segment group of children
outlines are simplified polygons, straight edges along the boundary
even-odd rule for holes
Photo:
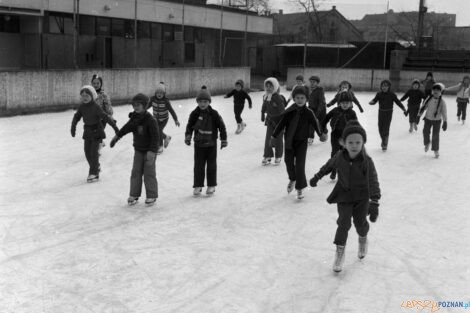
[[[280,164],[283,154],[288,176],[287,193],[297,190],[297,199],[303,199],[303,189],[307,187],[305,168],[307,148],[312,143],[315,131],[322,142],[326,141],[328,132],[327,125],[330,124],[331,158],[308,182],[314,188],[322,177],[329,174],[331,179],[339,178],[327,201],[338,205],[338,226],[334,242],[337,246],[333,271],[341,272],[346,242],[352,219],[359,235],[359,259],[364,258],[367,252],[368,214],[370,222],[376,222],[379,212],[380,188],[374,163],[363,147],[367,139],[366,132],[357,120],[357,116],[352,107],[354,102],[362,114],[363,109],[352,91],[351,83],[342,81],[334,98],[327,105],[319,77],[313,76],[309,79],[310,87],[304,86],[303,77],[299,75],[288,101],[280,94],[279,82],[273,76],[264,81],[265,90],[261,111],[261,121],[267,126],[262,164],[267,166],[274,157],[274,164]],[[141,195],[142,179],[146,190],[146,204],[154,204],[158,196],[158,186],[155,167],[156,158],[168,145],[172,138],[163,132],[171,114],[177,127],[181,125],[166,95],[166,88],[162,82],[158,84],[155,95],[150,98],[143,94],[137,94],[132,100],[133,112],[129,114],[129,121],[119,130],[113,117],[110,97],[102,90],[103,79],[93,75],[92,86],[84,86],[80,91],[82,103],[77,110],[72,121],[71,133],[74,137],[77,123],[83,116],[84,124],[83,134],[85,154],[90,167],[87,181],[94,182],[100,177],[99,150],[105,137],[104,126],[110,123],[116,134],[110,144],[111,148],[125,135],[132,132],[134,137],[133,145],[135,151],[130,183],[129,205],[136,204]],[[379,103],[378,122],[383,151],[387,150],[390,126],[395,102],[409,118],[411,132],[417,129],[420,117],[424,115],[425,124],[423,130],[425,151],[431,146],[437,157],[439,149],[439,132],[441,125],[444,131],[447,127],[446,103],[441,97],[445,87],[439,83],[434,83],[428,96],[420,90],[420,81],[414,80],[411,87],[400,100],[390,89],[391,82],[385,79],[380,86],[380,90],[369,104]],[[211,94],[205,85],[199,91],[196,98],[197,106],[190,114],[183,141],[189,146],[194,141],[194,168],[193,195],[200,196],[207,176],[206,195],[212,195],[217,185],[217,141],[220,133],[221,149],[227,147],[227,131],[221,115],[211,107]],[[251,97],[243,89],[243,81],[237,80],[234,89],[224,97],[234,97],[234,111],[237,124],[236,134],[240,134],[246,126],[241,116],[246,99],[252,109]],[[462,83],[447,89],[457,91],[458,117],[465,121],[470,89],[470,77],[465,77]],[[400,102],[408,99],[408,110]],[[327,113],[327,106],[338,105]],[[153,115],[148,112],[149,107],[153,109]],[[294,104],[287,106],[292,99]]]

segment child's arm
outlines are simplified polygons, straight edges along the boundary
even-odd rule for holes
[[[339,93],[337,93],[333,99],[327,104],[327,107],[330,107],[337,103],[339,97]]]
[[[116,123],[112,117],[104,112],[101,107],[97,106],[96,107],[97,113],[102,120],[103,120],[113,128],[116,134],[118,133],[119,129],[116,124]]]
[[[312,187],[316,187],[319,180],[324,176],[330,173],[334,169],[334,165],[336,161],[337,155],[342,152],[340,150],[336,155],[329,159],[325,165],[321,167],[321,168],[310,180],[310,186]]]
[[[329,121],[330,121],[333,116],[334,112],[335,114],[335,109],[334,109],[327,113],[323,121],[322,120],[321,128],[323,132],[323,133],[327,134],[328,132],[327,125]]]
[[[249,109],[253,108],[252,107],[252,100],[248,93],[246,91],[245,93],[245,97],[247,100],[249,105]]]
[[[175,111],[174,110],[169,100],[170,99],[166,99],[166,106],[171,115],[174,120],[175,123],[179,128],[180,124],[178,118]]]
[[[371,222],[376,222],[377,218],[379,214],[379,201],[381,197],[381,193],[375,166],[371,158],[369,158],[368,167],[368,176],[369,198],[370,198],[369,205],[369,212],[370,216],[369,218]]]
[[[409,89],[400,99],[401,102],[402,100],[402,102],[406,100],[409,96],[409,91],[410,93]]]
[[[403,112],[406,112],[406,109],[402,103],[398,98],[396,94],[394,92],[392,96],[393,97],[393,101],[401,108]]]
[[[319,105],[320,109],[322,107],[326,107],[326,103],[324,91],[321,87],[321,89],[319,95]]]
[[[185,143],[189,146],[192,138],[193,130],[194,132],[193,127],[197,120],[197,111],[193,111],[190,115],[188,121],[188,123],[186,127],[185,136]]]
[[[225,123],[224,123],[223,119],[220,114],[218,114],[217,119],[217,127],[219,131],[220,135],[221,143],[221,149],[225,148],[228,144],[227,139],[227,135]]]
[[[321,141],[326,141],[324,133],[324,129],[320,124],[320,123],[314,113],[312,112],[313,113],[309,115],[309,124],[313,127],[315,131],[318,135],[319,136]]]
[[[129,133],[133,131],[135,128],[133,123],[132,120],[129,120],[116,134],[112,139],[110,143],[110,146],[112,149],[117,142],[119,140],[124,136]]]
[[[265,122],[265,114],[267,109],[266,104],[266,103],[264,100],[262,105],[261,112],[261,121],[264,122]]]
[[[236,90],[234,88],[233,90],[229,92],[229,93],[224,96],[224,98],[229,98],[233,96]]]
[[[152,118],[149,118],[150,122],[149,133],[150,140],[150,144],[149,151],[156,153],[158,152],[159,144],[159,140],[160,136],[158,124],[156,119]]]
[[[368,103],[371,105],[375,105],[379,100],[379,93],[377,93],[375,97]]]
[[[353,101],[356,105],[361,113],[365,112],[364,111],[358,100],[355,96],[354,93],[350,92],[352,93]]]
[[[280,121],[279,122],[275,128],[273,132],[272,137],[277,138],[277,137],[282,130],[286,127],[287,121],[287,114],[283,114]]]
[[[76,126],[78,122],[79,122],[82,117],[80,110],[77,110],[73,117],[71,125],[71,133],[72,137],[75,137],[76,130]]]
[[[457,85],[446,88],[445,91],[455,92],[460,90],[462,83],[461,83],[457,84]]]

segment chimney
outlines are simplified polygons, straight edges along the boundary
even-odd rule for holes
[[[281,15],[283,15],[283,10],[281,8],[279,11],[280,16]]]
[[[332,10],[336,10],[336,5],[333,5],[332,8]]]

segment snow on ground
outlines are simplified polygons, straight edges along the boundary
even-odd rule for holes
[[[326,199],[334,184],[326,177],[299,202],[285,191],[288,180],[284,165],[261,167],[265,129],[260,120],[261,92],[253,93],[254,109],[245,109],[243,115],[248,125],[244,133],[236,136],[232,100],[213,96],[213,107],[222,114],[229,132],[229,147],[218,152],[218,185],[215,197],[198,199],[192,196],[193,147],[184,146],[184,129],[189,113],[196,105],[194,99],[172,101],[183,127],[178,128],[170,121],[166,131],[174,137],[170,146],[156,161],[160,196],[156,207],[126,205],[133,154],[132,135],[125,137],[112,149],[106,146],[101,161],[102,172],[100,182],[92,184],[85,183],[88,169],[83,152],[82,122],[74,139],[69,132],[73,111],[6,118],[0,121],[0,312],[220,312],[233,313],[256,312],[409,312],[417,310],[399,307],[406,300],[468,301],[470,249],[466,241],[470,236],[468,207],[470,134],[468,125],[462,126],[456,122],[456,104],[453,97],[446,97],[449,114],[449,130],[441,134],[441,157],[436,159],[423,151],[421,121],[418,133],[408,134],[408,120],[395,109],[388,152],[382,154],[377,127],[377,106],[367,105],[374,93],[356,93],[366,111],[358,117],[368,132],[367,150],[375,161],[383,195],[378,223],[371,225],[369,253],[362,262],[357,259],[357,235],[353,227],[349,234],[344,271],[336,276],[331,270],[335,247],[332,243],[336,227],[336,206],[327,204]],[[316,143],[308,149],[307,173],[308,179],[326,162],[330,153],[330,143]],[[130,106],[115,107],[115,116],[120,127],[126,121]],[[107,127],[108,145],[113,131]],[[439,312],[454,312],[445,307]]]

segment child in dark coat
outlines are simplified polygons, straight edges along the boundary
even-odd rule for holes
[[[419,112],[418,117],[422,116],[425,112],[423,132],[424,148],[425,152],[429,151],[430,144],[433,152],[434,150],[435,158],[439,158],[439,137],[441,122],[443,131],[447,131],[447,110],[446,103],[442,97],[442,92],[446,89],[442,83],[436,83],[432,88],[432,96],[427,98],[424,102],[422,107]],[[431,128],[432,130],[432,142],[430,138]]]
[[[340,272],[344,261],[345,253],[345,247],[348,236],[348,232],[351,227],[351,218],[353,218],[355,228],[359,236],[359,245],[358,256],[360,260],[365,257],[367,253],[367,236],[369,229],[369,224],[366,218],[370,212],[370,222],[376,222],[378,215],[379,200],[381,196],[377,174],[374,164],[371,158],[366,152],[364,146],[367,139],[365,131],[358,122],[354,121],[349,121],[342,134],[342,138],[345,149],[340,151],[326,163],[310,181],[311,187],[316,187],[319,180],[330,172],[335,169],[338,173],[338,180],[332,192],[327,199],[327,203],[337,203],[338,214],[337,227],[334,243],[337,246],[335,260],[333,266],[333,271]]]
[[[264,81],[265,93],[263,96],[263,102],[261,112],[261,121],[265,123],[266,127],[266,132],[262,165],[267,165],[271,163],[271,159],[275,156],[275,164],[279,165],[282,159],[283,153],[283,141],[282,136],[278,136],[275,140],[271,140],[274,130],[281,118],[281,114],[285,111],[285,102],[283,98],[279,93],[280,88],[279,83],[275,77],[269,77]],[[275,150],[273,154],[273,146]]]
[[[80,93],[82,103],[78,108],[73,118],[71,126],[71,133],[72,137],[75,137],[76,131],[76,126],[82,117],[84,122],[84,131],[83,135],[85,156],[89,164],[89,174],[87,178],[87,182],[93,182],[99,179],[100,166],[99,159],[99,150],[103,139],[106,138],[102,121],[108,123],[112,126],[116,133],[119,131],[113,118],[105,113],[99,105],[95,102],[97,98],[97,94],[93,86],[87,85],[81,88]]]
[[[445,92],[446,91],[457,92],[457,115],[458,121],[462,120],[462,125],[465,125],[467,106],[470,99],[470,76],[467,75],[463,77],[462,82],[454,86],[446,88]]]
[[[331,133],[330,137],[331,145],[331,158],[341,149],[340,141],[343,131],[346,126],[347,122],[351,120],[357,120],[357,116],[355,112],[352,107],[353,96],[350,91],[343,91],[337,96],[338,100],[339,107],[336,107],[329,112],[327,114],[321,126],[325,134],[328,132],[327,127],[328,122],[330,121]],[[333,169],[329,177],[334,180],[336,177],[336,171]]]
[[[313,112],[317,118],[320,124],[322,123],[324,118],[326,115],[326,104],[324,92],[323,87],[319,86],[320,80],[319,76],[312,76],[309,78],[310,86],[310,92],[308,100],[308,106]],[[314,138],[314,130],[312,127],[310,130],[310,136],[308,142],[310,145],[313,144]]]
[[[234,132],[239,135],[244,129],[246,127],[246,123],[242,120],[241,114],[244,109],[245,99],[247,100],[249,105],[249,109],[252,109],[252,102],[251,98],[248,94],[243,88],[244,84],[243,80],[239,79],[235,82],[235,88],[230,92],[223,97],[228,98],[232,96],[234,97],[234,109],[235,117],[237,124],[237,130]]]
[[[193,195],[198,196],[201,194],[204,183],[206,169],[207,171],[207,186],[206,195],[212,195],[215,191],[215,186],[217,186],[217,144],[218,132],[220,132],[221,144],[221,149],[227,147],[227,135],[225,125],[223,120],[219,113],[210,106],[211,100],[210,94],[206,86],[202,86],[201,90],[197,94],[196,100],[198,104],[197,108],[191,112],[186,129],[185,136],[185,141],[186,145],[190,146],[193,133],[194,133],[194,174]]]
[[[178,118],[174,110],[171,105],[170,101],[166,95],[166,88],[163,82],[160,82],[157,86],[155,93],[150,99],[148,107],[153,107],[153,115],[158,122],[159,134],[159,143],[158,154],[161,154],[163,152],[163,148],[167,148],[171,140],[171,136],[165,134],[164,129],[166,126],[169,119],[169,114],[171,114],[176,126],[179,127],[180,125]]]
[[[145,185],[146,193],[146,197],[145,204],[150,205],[155,203],[158,197],[158,184],[156,176],[156,158],[159,145],[159,129],[156,121],[150,113],[146,111],[150,99],[144,94],[137,94],[132,100],[133,112],[129,114],[129,120],[121,129],[112,140],[110,146],[113,148],[117,141],[127,134],[133,132],[134,158],[130,181],[130,192],[128,200],[128,205],[135,205],[141,195],[142,185],[142,176]]]
[[[426,98],[425,94],[420,88],[420,82],[418,79],[414,79],[412,83],[412,87],[404,94],[400,101],[404,101],[408,98],[408,109],[406,112],[409,116],[409,121],[410,125],[409,132],[412,133],[413,129],[417,132],[418,117],[418,113],[422,102],[422,100]]]
[[[310,109],[306,107],[308,92],[307,88],[296,88],[292,94],[295,104],[291,106],[283,113],[280,121],[276,127],[272,135],[274,140],[285,129],[285,161],[289,179],[287,190],[288,194],[293,190],[294,186],[297,191],[297,200],[303,199],[302,189],[308,186],[305,173],[305,165],[310,127],[313,127],[323,142],[325,139],[322,135],[319,123],[314,114]]]
[[[379,101],[378,122],[378,126],[380,135],[382,140],[381,146],[384,153],[387,149],[389,140],[389,132],[392,118],[393,114],[393,104],[396,103],[402,110],[405,116],[407,115],[405,107],[403,105],[397,97],[395,93],[390,91],[391,86],[391,82],[388,80],[383,80],[380,85],[381,91],[377,93],[373,100],[369,102],[370,105],[374,105]]]
[[[304,77],[301,75],[297,75],[296,78],[296,85],[293,86],[291,93],[289,96],[289,97],[286,102],[286,107],[288,106],[291,100],[293,100],[293,93],[296,88],[305,88]]]
[[[435,81],[433,77],[433,73],[432,72],[428,72],[426,76],[425,80],[421,81],[424,86],[424,90],[426,97],[428,97],[432,95],[432,88],[435,83]]]
[[[339,97],[343,91],[349,91],[352,97],[352,102],[354,102],[358,108],[361,113],[364,111],[362,107],[352,91],[352,85],[347,81],[343,81],[339,84],[339,88],[337,93],[333,99],[327,104],[327,108],[333,106],[337,102],[339,107]]]

